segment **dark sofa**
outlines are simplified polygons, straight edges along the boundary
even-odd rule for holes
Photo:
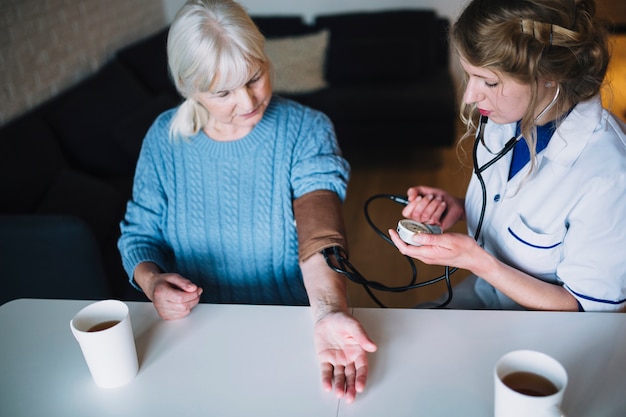
[[[438,17],[433,10],[396,10],[392,11],[339,14],[318,16],[313,24],[307,25],[298,18],[257,19],[257,24],[268,39],[306,34],[326,29],[331,33],[323,69],[328,86],[319,90],[302,94],[282,94],[326,113],[334,123],[339,142],[346,157],[353,160],[364,156],[393,157],[410,149],[433,146],[449,146],[454,142],[456,110],[454,86],[449,68],[448,20]]]
[[[41,298],[45,291],[30,291],[22,285],[16,290],[16,282],[31,278],[30,288],[58,288],[62,282],[74,282],[67,276],[73,271],[87,288],[99,288],[95,291],[84,291],[85,298],[143,299],[143,295],[131,288],[123,271],[116,243],[126,203],[130,196],[135,164],[144,134],[159,113],[178,104],[180,100],[168,76],[165,47],[167,28],[122,49],[96,73],[73,87],[0,128],[0,228],[2,275],[0,288],[5,300],[34,294]],[[349,160],[371,153],[376,156],[424,146],[449,146],[454,140],[455,101],[452,80],[448,69],[447,22],[428,10],[397,11],[319,16],[314,24],[305,24],[300,17],[254,17],[267,39],[304,36],[326,29],[330,35],[323,67],[326,84],[322,89],[283,94],[325,112],[334,121],[340,145]],[[17,235],[65,250],[34,250],[26,244],[11,245]],[[22,264],[28,260],[47,273],[28,278]],[[58,233],[64,221],[72,231],[79,221],[89,233]],[[106,285],[100,285],[101,277],[78,271],[87,271],[94,265],[103,269]],[[91,245],[97,249],[96,256],[75,256]],[[58,268],[60,256],[76,268]],[[49,291],[50,297],[60,297],[59,291]],[[67,292],[68,297],[78,298],[81,294]]]

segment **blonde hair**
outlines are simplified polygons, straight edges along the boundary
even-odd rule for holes
[[[606,26],[595,18],[595,0],[473,0],[462,13],[452,29],[451,41],[461,57],[474,66],[490,69],[496,73],[506,75],[523,84],[529,85],[531,90],[531,102],[521,121],[521,130],[531,153],[531,172],[535,164],[536,129],[534,113],[537,102],[538,83],[547,80],[554,81],[561,90],[554,107],[558,114],[564,114],[568,108],[599,94],[606,72],[610,56]],[[466,126],[466,132],[462,139],[475,136],[479,116],[476,104],[462,104],[460,110],[462,119]]]
[[[170,137],[174,139],[181,138],[188,138],[198,133],[208,121],[209,113],[193,96],[200,92],[230,90],[245,84],[248,80],[252,68],[260,63],[269,62],[264,50],[264,38],[243,7],[232,0],[188,0],[176,15],[168,33],[167,50],[169,71],[178,91],[186,99],[176,112],[170,127]]]

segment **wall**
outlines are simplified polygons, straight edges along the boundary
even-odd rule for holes
[[[453,19],[460,11],[467,0],[349,0],[240,0],[241,4],[245,6],[249,13],[257,15],[288,14],[302,15],[306,20],[311,21],[315,15],[326,13],[336,13],[350,11],[365,11],[385,9],[414,8],[428,8],[436,10],[439,15]],[[172,20],[178,8],[184,4],[184,0],[162,0],[168,21]]]
[[[259,15],[268,14],[296,14],[304,16],[309,21],[314,16],[321,13],[329,13],[360,10],[376,10],[386,8],[412,8],[417,7],[434,9],[442,16],[452,20],[459,14],[463,6],[470,0],[342,0],[240,0],[250,13]],[[622,0],[596,0],[599,15],[607,18],[622,26],[626,24],[626,2]],[[167,20],[171,21],[178,10],[185,0],[162,0]]]
[[[121,47],[156,31],[171,21],[184,0],[45,0],[0,0],[0,126],[71,86],[95,71]],[[317,14],[361,10],[374,10],[396,8],[435,8],[441,16],[454,17],[465,0],[332,0],[240,0],[251,14],[299,14],[310,20]]]
[[[626,30],[626,1],[622,0],[596,0],[597,10],[597,14],[601,17],[606,19],[612,22],[619,27],[621,31]]]
[[[184,0],[19,0],[0,0],[0,126],[15,117],[88,76],[98,68],[119,48],[156,31],[171,21]],[[240,0],[250,13],[258,15],[287,14],[303,15],[308,21],[318,14],[387,9],[412,8],[432,8],[442,16],[454,20],[467,0]],[[624,0],[598,0],[600,11],[624,24]],[[458,79],[458,68],[452,67],[453,75]]]
[[[0,125],[6,122],[77,82],[96,70],[120,47],[156,31],[167,24],[163,4],[154,0],[45,0],[0,0]]]

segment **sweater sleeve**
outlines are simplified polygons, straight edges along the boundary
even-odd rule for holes
[[[292,185],[295,199],[315,190],[327,190],[335,192],[339,197],[341,201],[345,200],[350,172],[349,164],[342,156],[337,141],[333,125],[327,116],[320,112],[310,109],[305,109],[297,140],[292,176]]]
[[[162,225],[166,202],[166,194],[162,183],[163,179],[159,172],[159,166],[164,164],[163,155],[168,153],[162,147],[167,141],[168,123],[169,117],[165,114],[156,120],[145,137],[137,164],[133,186],[133,192],[132,199],[128,202],[125,216],[120,224],[121,236],[118,241],[118,248],[120,252],[124,268],[128,275],[132,285],[139,289],[133,278],[134,270],[139,263],[148,261],[157,264],[162,270],[167,271],[171,252],[167,245],[163,236]]]

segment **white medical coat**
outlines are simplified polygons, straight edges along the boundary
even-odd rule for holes
[[[530,162],[509,181],[508,176],[511,163],[512,152],[483,172],[487,190],[486,209],[479,243],[489,252],[505,263],[542,280],[563,285],[579,302],[585,311],[616,310],[624,307],[626,297],[626,126],[602,108],[599,97],[577,105],[557,129],[546,149],[537,156],[536,172],[528,176]],[[473,175],[467,191],[465,204],[469,235],[474,236],[481,210],[482,192],[477,177]],[[497,153],[515,133],[516,123],[500,125],[490,122],[485,125],[484,139],[488,148]],[[496,308],[517,309],[521,307],[479,278],[475,289],[483,297],[491,297]],[[479,144],[477,157],[480,167],[494,156]]]

